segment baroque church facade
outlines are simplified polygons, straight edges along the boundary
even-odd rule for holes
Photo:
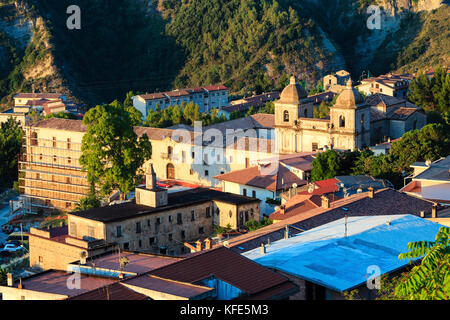
[[[313,103],[309,100],[303,87],[297,83],[295,77],[291,77],[290,83],[282,92],[279,100],[275,102],[275,130],[279,153],[284,154],[315,151],[322,149],[355,150],[370,146],[371,144],[380,142],[384,137],[399,138],[393,136],[388,132],[379,132],[381,125],[377,126],[377,135],[373,134],[371,124],[371,115],[377,114],[377,124],[380,120],[388,124],[383,127],[388,128],[395,121],[405,123],[413,120],[415,124],[414,129],[419,129],[426,124],[426,116],[418,107],[409,105],[410,115],[402,120],[398,117],[392,118],[388,115],[395,114],[399,110],[404,111],[402,105],[398,103],[391,107],[387,106],[384,117],[379,115],[379,110],[374,106],[368,103],[353,85],[351,79],[347,82],[346,87],[341,91],[334,105],[330,107],[330,114],[328,118],[321,119],[313,118]],[[408,126],[404,124],[403,129],[395,134],[400,136],[407,130]],[[375,136],[378,141],[374,141]],[[405,100],[400,102],[407,103]]]

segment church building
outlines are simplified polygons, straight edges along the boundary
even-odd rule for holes
[[[275,129],[280,153],[284,154],[309,151],[314,151],[324,148],[330,148],[344,150],[354,150],[370,145],[370,105],[365,103],[364,98],[352,85],[351,79],[347,83],[347,87],[340,93],[334,106],[330,107],[330,117],[325,119],[313,118],[313,104],[308,101],[307,95],[303,87],[297,83],[295,77],[291,77],[290,83],[282,92],[279,101],[275,102]]]

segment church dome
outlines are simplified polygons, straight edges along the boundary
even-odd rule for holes
[[[347,83],[347,88],[344,89],[339,95],[336,101],[336,106],[343,107],[354,107],[358,105],[359,104],[364,103],[364,99],[357,89],[353,87],[352,80],[350,79]]]
[[[282,92],[280,96],[280,103],[297,104],[301,104],[300,100],[307,97],[307,94],[305,90],[302,86],[297,83],[295,76],[290,77],[290,83]]]

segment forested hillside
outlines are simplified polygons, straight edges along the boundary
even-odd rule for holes
[[[448,18],[449,6],[438,7],[437,0],[305,0],[56,0],[0,0],[0,97],[4,109],[16,91],[32,91],[32,83],[37,91],[64,91],[74,98],[91,106],[123,98],[127,92],[151,92],[190,86],[224,83],[234,93],[247,94],[283,88],[290,74],[295,74],[309,86],[314,86],[324,74],[345,68],[352,72],[353,79],[358,79],[364,70],[376,75],[393,70],[412,72],[439,64],[448,65],[450,40]],[[370,30],[365,26],[369,15],[366,9],[369,4],[378,4],[383,8],[381,30]],[[81,30],[69,30],[66,25],[68,6],[76,4],[81,8]]]

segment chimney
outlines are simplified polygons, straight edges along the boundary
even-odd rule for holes
[[[321,201],[322,199],[321,204],[322,208],[327,209],[331,208],[330,207],[329,200],[327,196],[323,195],[322,194]]]
[[[19,281],[18,289],[23,289],[22,278],[20,278]]]
[[[206,238],[205,241],[205,250],[207,250],[211,249],[211,240],[208,238]]]
[[[261,242],[261,255],[264,255],[266,252],[266,248],[263,242]]]
[[[7,286],[12,287],[13,285],[13,275],[11,273],[7,273]]]
[[[82,265],[86,265],[86,257],[87,255],[85,251],[82,251],[80,255],[80,264]]]
[[[437,218],[437,205],[435,202],[432,207],[432,218]]]
[[[285,205],[281,205],[280,208],[280,212],[283,216],[285,213],[286,206]]]
[[[119,279],[124,279],[124,275],[125,274],[121,273],[118,275]]]
[[[198,240],[196,243],[196,248],[197,252],[203,251],[202,250],[202,241]]]
[[[374,198],[374,189],[373,187],[369,187],[368,189],[369,193],[368,191],[368,197],[372,199]]]
[[[425,211],[420,211],[420,217],[423,218],[425,217]]]
[[[287,224],[285,227],[285,233],[284,238],[287,239],[289,238],[289,227]]]
[[[146,175],[146,189],[151,190],[155,189],[157,187],[156,182],[156,175],[152,165],[151,163],[147,170]]]

